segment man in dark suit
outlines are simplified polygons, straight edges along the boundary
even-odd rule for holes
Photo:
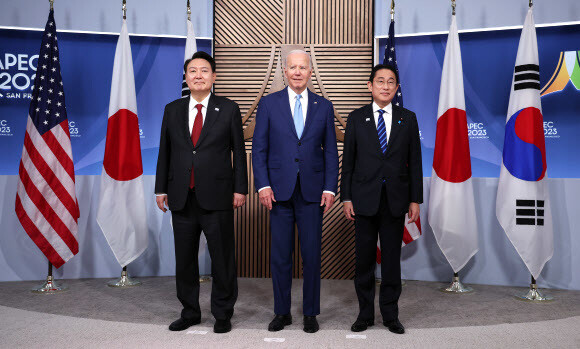
[[[316,317],[320,312],[320,280],[322,215],[333,205],[338,179],[338,158],[333,109],[331,102],[309,91],[307,85],[312,73],[310,58],[306,52],[297,50],[288,54],[284,70],[289,86],[285,89],[262,98],[258,107],[252,148],[255,185],[258,190],[261,203],[270,210],[271,236],[271,266],[274,292],[275,316],[267,328],[271,331],[278,331],[292,323],[291,313],[292,254],[294,245],[294,227],[297,223],[303,263],[303,296],[304,332],[311,333],[318,331],[319,327]]]
[[[382,251],[381,280],[379,303],[384,325],[392,332],[400,334],[404,333],[404,328],[398,318],[398,300],[401,292],[400,259],[405,213],[409,215],[409,223],[417,220],[419,216],[419,205],[422,201],[422,165],[419,133],[417,120],[414,112],[391,104],[399,85],[398,74],[392,66],[379,64],[373,68],[367,85],[372,94],[373,102],[350,113],[346,127],[343,158],[341,193],[346,218],[355,222],[355,246],[356,254],[355,287],[359,303],[359,316],[350,329],[355,332],[363,331],[374,324],[375,268],[375,255],[378,234]]]
[[[212,276],[211,311],[215,319],[214,332],[219,333],[229,332],[238,292],[236,271],[233,209],[244,205],[247,192],[246,159],[240,109],[236,103],[226,98],[212,94],[211,89],[216,77],[214,59],[206,53],[198,51],[184,65],[186,82],[191,92],[191,96],[174,101],[166,105],[162,123],[155,187],[157,205],[163,212],[167,211],[166,205],[171,210],[175,242],[177,296],[183,306],[181,317],[168,327],[173,331],[180,331],[200,323],[198,254],[200,233],[204,230],[212,262]]]

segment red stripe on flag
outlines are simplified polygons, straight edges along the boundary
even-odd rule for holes
[[[74,254],[78,253],[78,242],[66,225],[62,221],[58,213],[54,209],[46,200],[36,186],[32,181],[23,165],[21,160],[19,171],[21,181],[28,195],[28,196],[35,205],[39,212],[44,216],[46,220],[65,243],[72,252]]]
[[[403,236],[403,241],[405,244],[409,244],[410,242],[414,241],[413,237],[410,234],[407,228],[405,226]]]
[[[51,263],[57,268],[63,265],[65,262],[58,253],[38,229],[35,224],[31,221],[23,207],[20,198],[17,193],[15,206],[15,210],[18,218],[22,226],[29,236],[33,241],[39,248]]]
[[[52,132],[45,132],[42,137],[52,152],[73,181],[74,183],[74,168],[73,161],[64,149],[62,145]],[[68,122],[65,119],[64,123]]]
[[[27,131],[25,135],[24,145],[27,151],[29,157],[38,171],[43,177],[54,193],[75,219],[75,222],[78,218],[78,207],[76,202],[70,195],[66,189],[42,156],[37,150],[29,136]],[[22,162],[21,164],[22,168],[24,168]]]

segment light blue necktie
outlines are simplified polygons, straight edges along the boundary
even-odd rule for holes
[[[296,101],[294,109],[294,113],[293,117],[296,131],[298,138],[301,138],[301,136],[303,132],[304,126],[304,122],[301,103],[300,101],[301,95],[297,95],[296,97]]]
[[[380,144],[383,154],[386,152],[387,148],[387,139],[386,128],[384,120],[383,115],[385,111],[381,109],[378,110],[379,113],[379,117],[377,121],[377,131],[380,143]]]

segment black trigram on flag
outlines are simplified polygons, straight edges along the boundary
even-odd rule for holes
[[[533,225],[544,226],[544,200],[516,200],[516,225]]]
[[[183,74],[182,87],[182,98],[188,97],[190,95],[190,91],[185,79],[185,73]]]
[[[535,64],[526,64],[524,65],[515,66],[514,83],[514,90],[533,89],[540,90],[540,83],[539,66]]]

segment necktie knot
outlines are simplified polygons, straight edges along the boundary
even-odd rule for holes
[[[383,115],[386,111],[382,109],[379,109],[378,112],[379,112],[379,116],[382,117],[383,117]]]
[[[201,111],[203,107],[203,106],[202,104],[198,104],[194,107],[197,108],[198,112],[202,112]]]

